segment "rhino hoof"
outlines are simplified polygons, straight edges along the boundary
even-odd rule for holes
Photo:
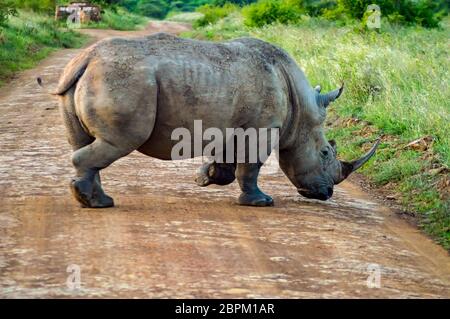
[[[84,207],[90,207],[90,202],[92,197],[93,187],[92,183],[86,180],[81,179],[79,180],[72,180],[70,186],[73,195],[80,204]]]
[[[206,170],[202,170],[196,178],[195,180],[197,185],[201,187],[205,187],[213,183],[213,177],[215,176],[216,172],[215,166],[214,164],[210,164],[207,168]]]
[[[77,180],[72,180],[70,186],[72,193],[76,199],[81,205],[84,208],[105,208],[114,206],[114,202],[112,198],[104,193],[100,194],[94,191],[93,184],[86,180],[81,179]]]
[[[114,205],[114,199],[109,196],[105,194],[97,198],[95,197],[91,199],[89,208],[104,208],[113,207]]]
[[[240,195],[238,202],[240,205],[249,206],[255,206],[260,207],[273,206],[274,202],[272,198],[266,194],[262,193],[250,194],[244,193]]]
[[[211,182],[208,176],[201,174],[200,175],[196,177],[195,181],[197,185],[201,187],[205,187],[211,184]]]

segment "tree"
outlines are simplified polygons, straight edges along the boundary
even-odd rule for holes
[[[140,0],[137,5],[136,10],[138,13],[149,17],[152,17],[161,19],[165,17],[169,9],[168,3],[163,0]]]

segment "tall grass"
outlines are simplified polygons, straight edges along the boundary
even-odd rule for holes
[[[304,17],[299,25],[272,25],[259,28],[248,28],[243,25],[242,19],[236,14],[217,23],[185,34],[185,36],[214,40],[222,40],[245,36],[253,36],[282,47],[298,62],[312,85],[320,84],[324,91],[334,89],[344,80],[346,88],[342,97],[329,108],[327,137],[337,139],[340,156],[349,159],[359,156],[378,135],[386,134],[376,158],[367,164],[362,170],[374,183],[396,193],[395,197],[402,202],[406,210],[418,213],[420,225],[443,244],[445,248],[450,249],[450,195],[446,184],[450,179],[445,168],[450,166],[450,61],[448,53],[449,41],[449,23],[444,23],[441,29],[426,29],[418,27],[396,27],[384,22],[381,32],[361,31],[359,24],[340,26],[333,22]],[[407,148],[408,142],[430,135],[434,140],[427,151]]]
[[[420,28],[396,28],[384,33],[363,33],[355,32],[350,28],[286,26],[273,26],[254,30],[251,34],[283,47],[298,61],[312,84],[321,84],[323,88],[331,89],[337,86],[343,80],[346,86],[345,97],[334,106],[341,115],[363,119],[375,125],[385,133],[399,136],[406,141],[429,135],[435,136],[434,148],[444,165],[450,166],[450,88],[449,79],[450,61],[448,57],[448,33],[437,30],[428,30]]]

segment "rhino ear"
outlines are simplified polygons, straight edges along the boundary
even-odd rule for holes
[[[325,94],[319,94],[317,97],[319,106],[320,105],[321,105],[326,108],[329,104],[339,98],[343,91],[344,87],[344,83],[342,83],[341,87],[335,90]]]

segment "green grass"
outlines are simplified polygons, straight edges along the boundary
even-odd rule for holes
[[[192,31],[185,32],[180,36],[189,37],[209,40],[218,41],[226,40],[250,35],[249,29],[243,26],[243,19],[239,12],[235,12],[213,24],[203,27],[198,28]]]
[[[148,23],[149,19],[145,17],[131,13],[124,9],[119,7],[114,11],[110,9],[105,9],[100,22],[90,22],[87,26],[83,26],[83,27],[103,29],[110,29],[127,31],[136,30],[143,28]]]
[[[381,32],[362,32],[360,24],[340,26],[332,22],[307,18],[297,25],[273,25],[260,28],[245,28],[239,14],[234,14],[215,24],[188,32],[183,36],[213,40],[223,40],[246,36],[252,36],[275,44],[285,49],[299,64],[313,86],[320,84],[325,91],[333,89],[344,79],[346,89],[343,96],[330,107],[327,137],[337,139],[340,158],[351,159],[362,154],[376,137],[384,133],[386,137],[374,159],[360,171],[381,188],[387,185],[398,194],[406,210],[416,212],[419,223],[426,232],[438,240],[445,248],[450,249],[450,212],[449,195],[438,186],[449,174],[433,174],[433,168],[443,166],[450,167],[450,95],[449,79],[450,61],[448,57],[449,35],[448,20],[441,29],[425,29],[418,27],[395,27],[384,22]],[[416,151],[405,147],[409,142],[425,136],[432,136],[434,140],[429,151]],[[358,119],[349,123],[348,119]]]
[[[0,26],[0,86],[7,80],[11,78],[16,72],[34,67],[38,62],[47,56],[52,51],[62,48],[77,48],[82,46],[87,41],[87,37],[73,30],[67,28],[63,22],[56,23],[51,15],[40,14],[30,11],[20,10],[18,17],[11,17],[8,21],[5,26]],[[102,17],[102,21],[98,23],[92,23],[83,27],[112,29],[123,30],[133,30],[141,28],[146,25],[148,19],[144,17],[129,13],[128,11],[119,8],[117,12],[106,9]]]
[[[0,28],[0,86],[16,72],[33,67],[39,61],[44,58],[51,52],[59,48],[70,48],[83,46],[87,38],[80,34],[69,30],[60,28],[52,19],[51,17],[26,11],[20,11],[19,16],[11,18],[6,25]]]
[[[166,20],[170,21],[186,23],[193,23],[198,20],[203,18],[204,16],[205,15],[199,12],[170,12],[166,18]]]

